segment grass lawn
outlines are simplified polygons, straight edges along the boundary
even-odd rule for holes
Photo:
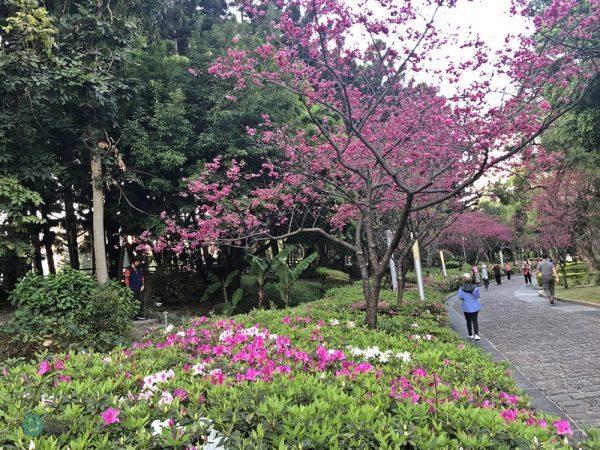
[[[556,295],[563,298],[583,301],[596,303],[600,303],[600,286],[590,286],[588,287],[574,287],[569,289],[559,288],[556,289]]]

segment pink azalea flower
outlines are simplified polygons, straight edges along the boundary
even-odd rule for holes
[[[115,423],[116,423],[120,422],[119,417],[120,411],[121,410],[110,407],[101,413],[101,417],[103,421],[105,426]]]
[[[516,420],[518,414],[516,410],[512,409],[507,409],[509,410],[505,410],[500,413],[501,417],[507,422]]]
[[[72,380],[70,376],[66,375],[60,375],[58,378],[59,382],[63,382],[70,383]]]
[[[423,369],[419,367],[419,368],[414,369],[412,373],[413,375],[414,376],[419,377],[423,377],[427,376],[427,372]]]
[[[183,402],[187,400],[188,398],[188,394],[186,390],[185,389],[177,388],[173,390],[174,397],[179,398],[180,402]]]
[[[358,374],[359,373],[366,373],[370,372],[373,368],[373,366],[367,362],[362,362],[354,367],[354,372]]]
[[[553,422],[553,426],[554,426],[558,435],[565,435],[572,436],[573,432],[570,426],[570,423],[566,420],[565,421],[564,419]]]
[[[59,359],[54,362],[54,369],[57,370],[62,370],[65,368],[64,363],[63,361]]]
[[[45,360],[40,363],[39,368],[37,374],[39,375],[43,375],[48,372],[52,369],[51,364],[46,360]]]
[[[538,424],[541,428],[546,429],[547,427],[547,422],[545,420],[541,419],[542,420],[539,420]]]
[[[450,362],[448,359],[444,359],[443,364],[447,366],[451,363]]]
[[[291,318],[288,316],[286,316],[281,319],[281,321],[282,323],[288,325],[291,323]]]

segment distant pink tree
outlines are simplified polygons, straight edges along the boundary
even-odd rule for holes
[[[165,216],[168,232],[157,243],[159,248],[169,247],[179,252],[212,242],[244,246],[261,239],[286,238],[302,233],[316,233],[349,250],[358,261],[367,308],[366,322],[371,328],[377,325],[377,302],[390,258],[406,237],[411,216],[447,201],[462,193],[487,171],[507,161],[527,147],[558,118],[575,105],[593,80],[594,66],[588,59],[571,57],[563,43],[545,39],[542,32],[555,26],[547,10],[535,24],[537,31],[533,36],[518,36],[498,54],[490,51],[476,36],[461,40],[435,25],[439,10],[454,7],[455,0],[425,0],[420,11],[411,2],[320,0],[249,0],[240,2],[246,17],[252,19],[276,10],[273,33],[262,45],[249,49],[237,40],[209,70],[213,75],[236,82],[230,100],[249,83],[276,86],[295,95],[311,125],[300,130],[273,123],[266,115],[260,128],[247,130],[261,145],[279,148],[281,156],[276,160],[266,160],[261,170],[250,171],[239,162],[213,161],[188,187],[188,195],[195,197],[198,206],[195,216],[182,224],[180,216]],[[390,247],[378,246],[380,217],[393,213],[397,219],[390,226],[393,233]],[[433,57],[459,45],[466,53],[464,60],[448,59],[445,66],[430,64]],[[489,100],[496,95],[492,78],[507,78],[511,87],[493,107]],[[452,86],[451,94],[443,94],[438,86]],[[570,35],[583,32],[577,27],[565,31]],[[530,14],[524,9],[519,12],[515,6],[514,14]],[[550,99],[541,95],[546,92],[555,92]]]
[[[597,208],[598,185],[599,181],[596,174],[585,171],[564,167],[539,176],[537,183],[538,188],[532,202],[532,206],[536,213],[536,220],[534,226],[539,248],[552,252],[558,260],[559,264],[564,268],[567,254],[570,250],[577,250],[594,269],[598,269],[600,264],[600,239],[598,235],[598,223],[600,223],[600,213]]]
[[[442,244],[452,249],[456,253],[461,253],[463,244],[467,253],[473,255],[476,262],[481,256],[486,253],[491,254],[493,251],[511,243],[512,239],[511,228],[499,219],[481,211],[470,211],[459,215],[453,223],[445,230],[442,240]]]

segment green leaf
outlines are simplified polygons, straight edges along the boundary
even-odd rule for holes
[[[228,287],[238,274],[239,272],[240,271],[236,269],[228,274],[223,284],[226,288]]]
[[[295,280],[296,279],[303,273],[318,256],[319,255],[315,252],[310,255],[304,259],[300,262],[298,264],[292,271],[292,276]]]
[[[232,305],[237,305],[241,299],[243,295],[243,289],[239,288],[238,287],[232,296],[231,301]]]
[[[215,293],[221,286],[221,282],[214,282],[207,287],[206,291],[209,295]]]

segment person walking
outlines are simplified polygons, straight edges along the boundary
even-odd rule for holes
[[[124,270],[124,279],[125,285],[132,291],[134,299],[138,302],[138,310],[135,315],[134,320],[143,320],[144,318],[142,315],[145,309],[145,302],[144,293],[145,281],[142,269],[141,269],[139,260],[135,259],[132,259],[130,266]]]
[[[480,274],[477,265],[474,265],[472,268],[472,273],[473,279],[476,285],[480,285],[481,283]]]
[[[501,264],[496,263],[493,267],[492,269],[494,273],[495,280],[497,284],[497,285],[501,285],[501,275],[502,269],[500,265]]]
[[[538,263],[537,267],[537,271],[541,273],[542,284],[545,294],[549,299],[551,305],[555,305],[555,283],[559,282],[559,278],[555,266],[549,258],[547,254],[544,254],[542,260]]]
[[[524,276],[525,280],[525,286],[531,285],[532,283],[531,268],[531,264],[529,260],[525,260],[523,263],[522,268],[522,272]]]
[[[506,262],[504,269],[508,280],[512,279],[511,278],[511,267],[509,262]]]
[[[482,266],[481,277],[483,281],[483,282],[486,292],[489,288],[489,274],[488,269],[486,264],[483,264]]]
[[[476,285],[472,284],[472,275],[466,272],[463,276],[463,283],[459,288],[458,293],[458,297],[461,301],[463,310],[467,325],[468,337],[471,339],[480,340],[478,321],[478,314],[481,308],[481,305],[479,301],[480,294],[479,289]]]

